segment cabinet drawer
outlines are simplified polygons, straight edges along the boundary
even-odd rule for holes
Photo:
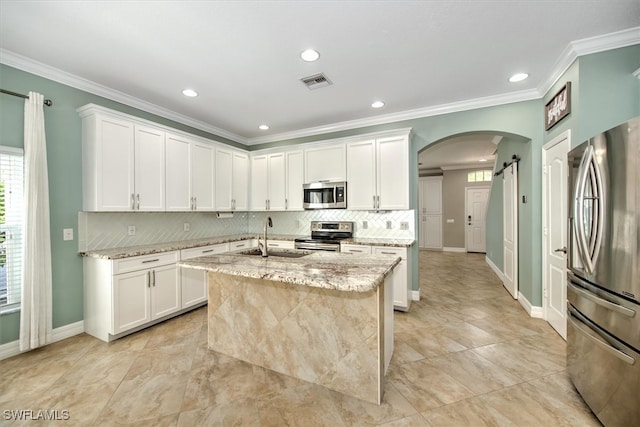
[[[113,268],[113,274],[119,274],[144,269],[154,268],[155,267],[175,263],[178,261],[178,251],[174,251],[170,252],[166,252],[149,255],[139,256],[115,260]]]
[[[223,253],[229,251],[229,243],[220,244],[198,247],[180,250],[180,256],[181,260],[185,260],[202,256],[213,255]]]
[[[404,260],[407,258],[406,253],[406,248],[390,247],[373,247],[373,255],[391,255],[402,258]]]
[[[229,243],[229,250],[232,251],[242,250],[246,249],[250,249],[252,246],[252,240],[245,240],[241,241],[238,241]]]
[[[271,240],[267,240],[267,244],[268,248],[272,248],[291,249],[295,249],[295,244],[293,241]]]
[[[371,247],[366,245],[358,245],[345,244],[341,245],[341,253],[362,254],[371,254]]]

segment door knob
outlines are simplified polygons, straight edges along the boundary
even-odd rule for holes
[[[553,252],[563,252],[565,255],[567,252],[566,245],[565,247],[553,250],[555,251]]]

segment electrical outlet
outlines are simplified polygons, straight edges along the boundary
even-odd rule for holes
[[[364,229],[368,229],[368,221],[364,220],[363,222],[362,220],[362,228]]]
[[[131,236],[135,235],[136,231],[136,227],[133,225],[129,225],[128,228],[128,235]]]
[[[392,221],[386,221],[386,229],[392,229]]]
[[[404,221],[400,223],[400,229],[403,230],[408,230],[409,228],[409,223],[405,221]]]
[[[183,230],[186,232],[190,231],[190,223],[184,223],[183,226]]]
[[[66,228],[64,229],[63,230],[63,240],[66,241],[72,241],[74,238],[73,228]]]

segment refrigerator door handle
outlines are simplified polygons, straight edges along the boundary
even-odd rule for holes
[[[628,317],[633,318],[636,313],[634,310],[630,309],[618,304],[599,297],[572,284],[571,281],[574,281],[580,284],[580,280],[574,277],[570,277],[570,282],[566,285],[581,296],[600,306]]]
[[[573,204],[578,251],[581,259],[587,272],[591,274],[594,272],[595,264],[599,254],[601,240],[603,228],[604,215],[603,208],[603,187],[599,169],[595,161],[593,146],[589,145],[585,150],[579,169],[576,184],[576,196]],[[590,218],[591,230],[589,241],[587,241],[585,220],[584,216],[585,210],[584,205],[586,200],[591,201],[593,205],[591,211],[593,217]],[[585,195],[585,190],[588,178],[596,195],[591,196]]]
[[[568,319],[570,323],[575,329],[577,331],[582,334],[599,347],[604,350],[613,355],[622,361],[630,365],[635,365],[635,358],[634,358],[612,346],[607,342],[602,339],[594,337],[594,334],[601,336],[598,332],[591,328],[585,323],[580,314],[575,312],[573,309],[569,308],[569,314]],[[585,325],[592,333],[589,332],[580,326],[578,322]],[[574,318],[578,320],[577,323]]]

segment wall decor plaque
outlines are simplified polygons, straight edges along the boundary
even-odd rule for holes
[[[567,82],[552,98],[545,106],[545,130],[548,130],[560,121],[571,112],[571,82]]]

